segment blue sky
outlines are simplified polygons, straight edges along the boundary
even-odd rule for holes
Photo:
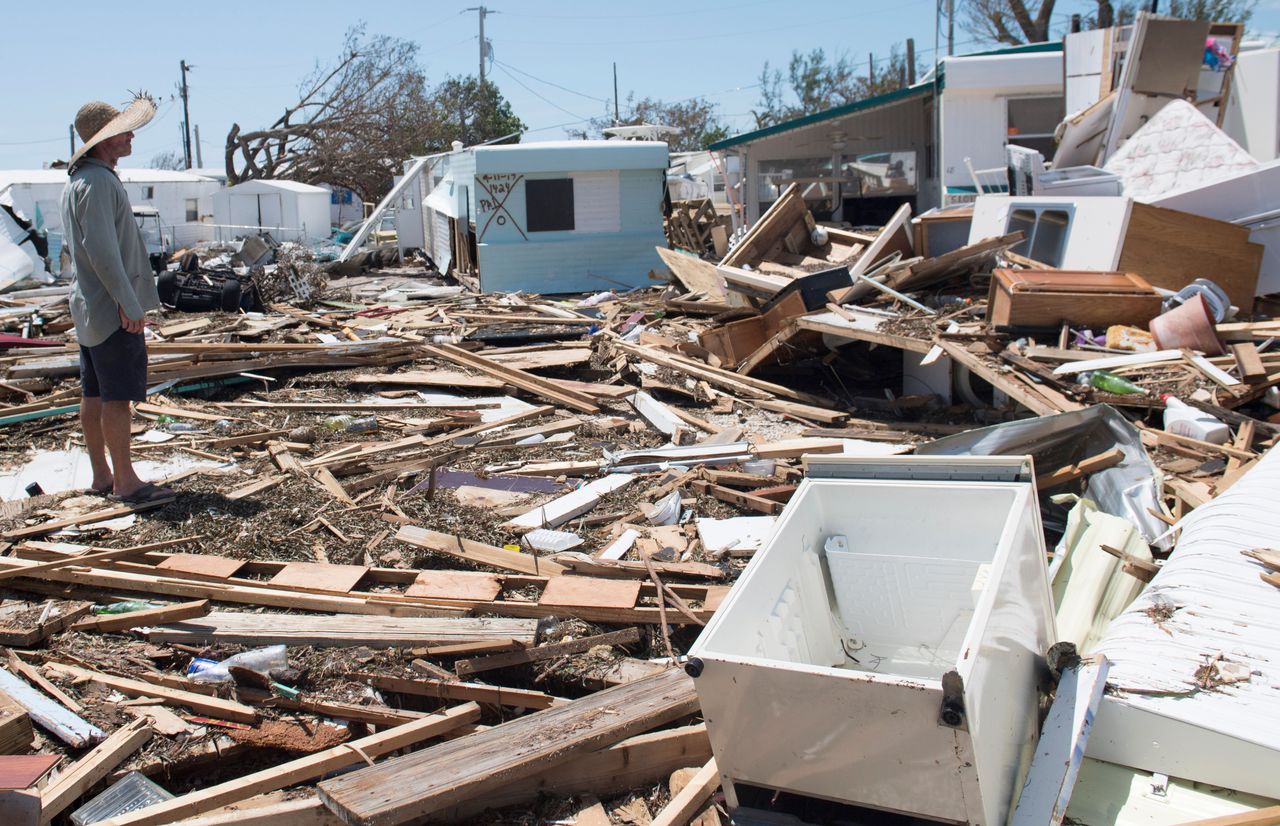
[[[68,155],[68,127],[81,103],[95,98],[123,104],[130,90],[144,89],[161,99],[159,116],[134,139],[134,155],[122,165],[145,167],[158,152],[181,149],[181,106],[176,93],[181,59],[195,66],[189,77],[191,122],[200,127],[204,165],[221,167],[225,137],[233,122],[248,130],[268,126],[296,97],[299,83],[319,61],[333,62],[348,27],[363,20],[369,32],[396,35],[419,43],[422,66],[430,82],[478,71],[477,13],[463,10],[479,3],[387,0],[376,4],[277,1],[254,4],[139,2],[107,4],[74,0],[57,6],[16,2],[5,9],[6,63],[11,72],[0,129],[0,168],[32,168]],[[564,138],[564,124],[603,114],[613,94],[612,63],[617,61],[620,94],[674,101],[703,95],[715,103],[732,132],[750,129],[763,63],[784,67],[792,51],[822,48],[830,55],[846,54],[864,70],[869,53],[881,58],[912,36],[922,62],[934,59],[934,0],[703,0],[699,2],[592,0],[487,0],[486,34],[495,50],[491,76],[532,131],[525,140]],[[1255,32],[1280,32],[1280,0],[1262,0],[1251,23]],[[1092,9],[1091,0],[1058,0],[1054,26],[1065,31],[1072,12]],[[985,47],[957,28],[957,53]]]

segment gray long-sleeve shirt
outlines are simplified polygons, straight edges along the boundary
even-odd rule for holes
[[[123,185],[113,169],[96,158],[85,158],[73,169],[62,196],[61,211],[65,246],[70,252],[72,268],[72,287],[69,298],[69,305],[79,344],[89,347],[99,345],[120,328],[119,307],[130,320],[136,320],[160,304],[147,250]]]

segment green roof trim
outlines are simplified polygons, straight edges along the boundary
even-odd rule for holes
[[[709,145],[708,150],[718,150],[753,141],[766,137],[845,116],[873,108],[932,93],[933,83],[929,82],[906,87],[866,99],[797,118],[757,130],[730,137]]]
[[[880,95],[807,115],[753,131],[729,137],[708,145],[708,150],[720,150],[774,135],[918,96],[932,93],[936,84],[931,80]],[[1002,48],[955,57],[980,57],[1037,53],[1062,52],[1064,47],[1062,42],[1044,42]],[[945,85],[945,61],[938,65],[937,89],[941,90]]]

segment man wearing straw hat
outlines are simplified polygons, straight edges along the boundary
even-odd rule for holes
[[[160,306],[145,244],[135,221],[125,189],[115,171],[117,160],[130,154],[134,131],[153,119],[157,107],[150,97],[139,94],[122,112],[101,101],[87,103],[76,113],[75,128],[84,143],[69,160],[69,183],[64,189],[61,205],[65,247],[69,250],[72,272],[69,305],[79,344],[82,388],[81,425],[93,472],[92,490],[129,504],[146,504],[173,498],[173,490],[144,482],[136,473],[130,457],[130,403],[143,401],[146,395],[147,355],[143,332],[145,311]]]

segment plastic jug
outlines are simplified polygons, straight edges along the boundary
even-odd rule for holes
[[[1164,413],[1164,429],[1170,433],[1216,444],[1225,444],[1230,436],[1230,429],[1225,423],[1208,413],[1188,405],[1171,395],[1162,396],[1166,406]]]

